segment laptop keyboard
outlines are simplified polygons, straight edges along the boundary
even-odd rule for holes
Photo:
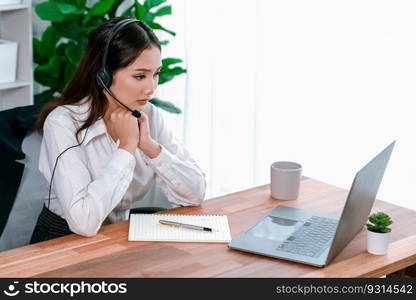
[[[331,219],[323,217],[313,216],[306,221],[302,227],[301,227],[277,247],[277,250],[286,252],[314,257],[318,257],[325,249],[327,244],[333,237],[338,224],[338,220]]]

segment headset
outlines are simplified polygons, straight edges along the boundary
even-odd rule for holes
[[[102,88],[115,100],[126,109],[131,112],[134,117],[139,118],[141,117],[141,113],[137,110],[133,110],[128,107],[115,97],[113,93],[109,89],[112,83],[113,76],[113,72],[108,68],[107,63],[107,56],[110,43],[117,33],[121,31],[124,27],[132,23],[138,23],[143,26],[147,26],[141,21],[134,18],[127,18],[121,20],[114,25],[107,37],[106,40],[102,62],[101,66],[96,76],[96,82],[98,86]],[[81,146],[85,139],[87,135],[89,127],[87,128],[84,136],[82,140],[79,144],[71,146],[66,149],[60,153],[56,159],[55,164],[53,169],[49,186],[48,199],[48,209],[47,213],[49,213],[50,199],[52,185],[53,179],[59,158],[68,150],[75,147]]]
[[[112,83],[113,76],[113,72],[108,68],[107,64],[107,56],[110,43],[116,34],[123,28],[128,25],[132,23],[139,23],[145,26],[143,22],[134,18],[128,18],[122,20],[115,24],[113,28],[110,32],[107,38],[102,59],[102,64],[96,76],[96,81],[98,85],[102,88],[107,91],[110,96],[125,108],[131,112],[136,118],[140,118],[141,116],[140,112],[136,110],[132,110],[115,97],[109,89]]]

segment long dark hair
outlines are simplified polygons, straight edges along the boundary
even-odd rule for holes
[[[58,106],[76,104],[86,96],[91,103],[89,115],[81,127],[77,129],[75,136],[78,141],[78,133],[87,128],[103,116],[107,109],[108,105],[107,99],[102,90],[96,82],[96,74],[101,67],[103,54],[107,38],[109,33],[117,22],[127,17],[117,17],[107,21],[91,32],[88,44],[83,56],[71,80],[61,95],[44,106],[35,124],[35,128],[39,133],[43,134],[43,125],[49,113]],[[109,46],[106,65],[114,74],[118,69],[123,68],[134,62],[143,50],[147,49],[154,45],[161,51],[160,42],[150,27],[142,22],[136,22],[127,25],[119,32],[113,38]]]

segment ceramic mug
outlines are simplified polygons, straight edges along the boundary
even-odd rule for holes
[[[296,162],[284,161],[273,162],[270,169],[271,183],[271,197],[280,200],[292,200],[297,199],[299,192],[301,176],[302,176],[302,166]]]

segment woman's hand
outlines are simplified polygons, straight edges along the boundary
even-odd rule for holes
[[[130,112],[123,108],[117,108],[111,113],[110,118],[111,130],[120,141],[119,148],[123,149],[133,154],[135,153],[138,142],[139,144],[140,135],[140,131],[137,122],[137,120]]]
[[[150,131],[149,126],[148,117],[145,113],[141,111],[141,116],[138,120],[137,123],[140,128],[140,138],[137,144],[137,147],[142,150],[144,154],[151,158],[151,159],[157,157],[161,151],[161,146],[155,141],[154,141],[150,135]]]

